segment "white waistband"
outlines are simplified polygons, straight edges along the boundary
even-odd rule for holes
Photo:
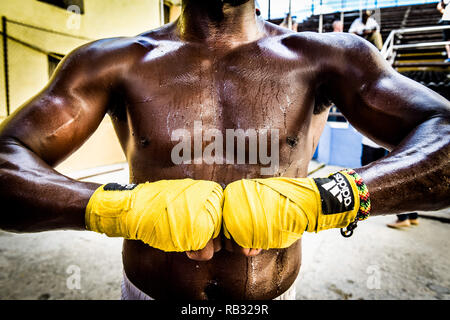
[[[155,300],[149,296],[136,287],[128,278],[125,273],[124,271],[123,274],[123,280],[121,286],[121,300]]]
[[[149,296],[136,287],[128,278],[123,271],[123,279],[121,287],[121,300],[155,300]],[[278,297],[273,300],[296,300],[296,288],[295,283],[284,293]]]

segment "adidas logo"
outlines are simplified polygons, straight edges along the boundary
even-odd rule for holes
[[[320,186],[331,193],[340,203],[344,203],[345,206],[348,207],[352,204],[353,199],[352,198],[352,194],[348,184],[346,180],[340,173],[333,175],[336,180],[332,180]]]
[[[132,190],[137,187],[137,184],[125,184],[112,183],[105,185],[103,188],[104,191],[128,191]]]
[[[125,185],[120,185],[126,190],[134,190],[132,189],[136,188],[137,184],[127,184]]]

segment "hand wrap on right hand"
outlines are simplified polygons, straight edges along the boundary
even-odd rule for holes
[[[222,222],[223,188],[215,182],[186,179],[184,180],[164,180],[151,183],[124,186],[116,184],[108,184],[97,189],[91,198],[86,209],[85,221],[87,229],[105,234],[111,237],[123,237],[127,239],[140,240],[153,247],[168,252],[176,252],[195,251],[203,249],[211,238],[215,238],[219,235]]]

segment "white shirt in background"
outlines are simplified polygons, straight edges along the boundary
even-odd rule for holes
[[[366,24],[363,23],[361,18],[358,18],[354,20],[350,27],[349,32],[350,33],[355,33],[359,35],[363,35],[364,30],[371,30],[375,29],[380,32],[380,28],[376,20],[371,17],[369,17]]]
[[[450,0],[443,0],[444,6],[445,4],[445,8],[442,18],[442,20],[446,21],[450,21]]]

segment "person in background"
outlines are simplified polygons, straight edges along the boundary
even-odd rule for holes
[[[332,23],[333,31],[334,32],[344,32],[344,26],[342,21],[340,20],[336,20]]]
[[[397,216],[397,220],[393,223],[387,224],[388,227],[397,229],[411,226],[412,225],[417,225],[419,224],[418,219],[418,213],[414,212],[412,213],[406,214],[402,214]]]
[[[441,25],[447,26],[450,25],[450,0],[440,0],[440,1],[437,6],[437,10],[442,13],[442,17],[439,23]],[[443,32],[443,37],[444,41],[450,41],[450,29],[444,29]],[[447,54],[447,58],[445,61],[446,63],[450,63],[450,46],[449,44],[445,45],[445,46]]]
[[[256,14],[259,18],[261,15],[261,11],[260,6],[258,1],[255,1],[255,4]]]
[[[382,49],[383,43],[380,31],[380,27],[376,20],[371,17],[373,11],[367,10],[363,12],[362,17],[354,20],[350,27],[349,32],[360,36],[364,38],[370,42],[374,45],[380,50]]]
[[[292,17],[291,14],[288,13],[280,25],[280,26],[297,32],[298,30],[298,24],[295,19],[296,19],[296,16]],[[289,27],[289,26],[291,22],[291,27]]]

